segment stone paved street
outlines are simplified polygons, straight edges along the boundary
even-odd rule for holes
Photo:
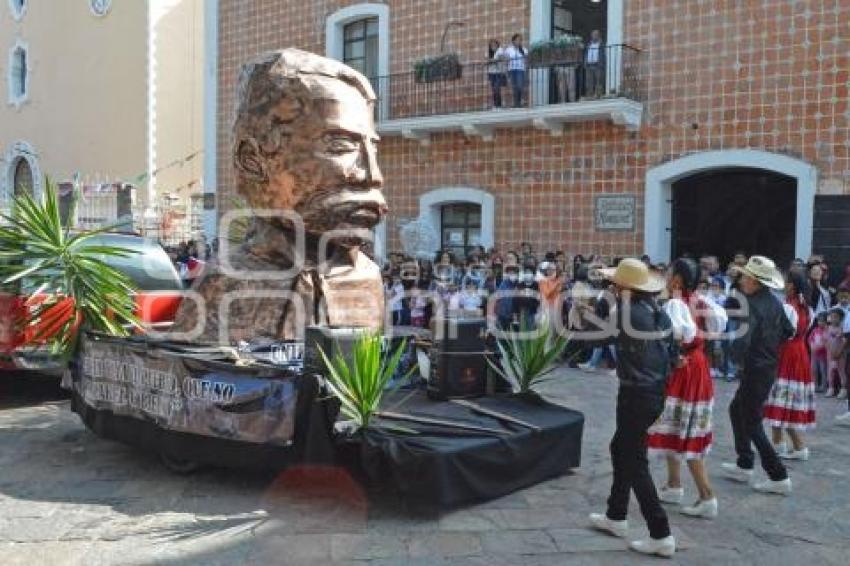
[[[654,563],[626,551],[624,542],[586,529],[586,514],[603,508],[611,474],[606,445],[610,437],[616,384],[612,377],[565,370],[549,390],[549,397],[585,412],[587,418],[582,467],[571,474],[482,505],[464,508],[437,517],[412,514],[397,507],[386,495],[367,501],[357,488],[340,480],[337,494],[291,489],[292,478],[222,470],[206,471],[189,477],[172,475],[151,457],[91,435],[69,410],[68,402],[43,392],[7,394],[0,401],[0,565],[39,564],[327,564],[331,563],[533,565]],[[845,406],[843,401],[820,399],[818,429],[811,437],[812,460],[790,465],[795,491],[790,498],[763,495],[719,477],[719,463],[732,455],[726,408],[735,386],[719,382],[715,429],[719,438],[708,463],[721,504],[720,517],[712,522],[685,518],[671,508],[671,520],[682,547],[674,562],[689,564],[846,564],[850,545],[850,429],[834,426],[833,417]],[[645,533],[634,501],[631,517],[634,537]],[[661,478],[661,462],[654,463],[656,479]],[[686,498],[693,497],[693,486],[688,482]]]

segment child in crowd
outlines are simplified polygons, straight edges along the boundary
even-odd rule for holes
[[[846,394],[847,381],[846,376],[846,339],[843,332],[843,328],[845,316],[844,311],[840,308],[833,308],[828,315],[827,343],[828,359],[827,369],[831,388],[827,394],[828,397],[838,397]]]
[[[827,368],[828,363],[827,340],[827,316],[824,311],[817,316],[816,323],[809,335],[808,340],[811,356],[812,375],[814,379],[816,388],[816,392],[821,393],[826,391],[829,383]]]

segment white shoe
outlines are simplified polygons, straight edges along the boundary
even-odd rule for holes
[[[716,518],[718,513],[718,502],[716,497],[706,500],[699,500],[694,505],[681,507],[681,512],[685,515],[710,519]]]
[[[710,377],[714,378],[718,378],[722,376],[721,372],[717,369],[713,367],[710,371]]]
[[[835,396],[839,393],[833,388],[829,388],[825,396],[826,397],[837,397]]]
[[[654,539],[650,538],[631,542],[629,548],[637,552],[648,555],[655,555],[670,558],[675,554],[676,546],[676,542],[674,537],[671,535],[661,539]]]
[[[597,369],[589,363],[581,363],[577,366],[580,370],[585,371],[594,371]]]
[[[782,458],[786,458],[789,453],[788,446],[786,442],[781,442],[781,443],[773,445],[776,452]]]
[[[838,416],[835,418],[836,424],[844,426],[850,426],[850,410],[849,410],[843,414]]]
[[[764,481],[754,484],[753,488],[758,491],[769,494],[788,495],[792,492],[792,485],[790,477],[783,480],[772,480],[768,479]]]
[[[751,481],[753,474],[753,470],[748,470],[741,468],[735,463],[724,462],[720,465],[727,478],[736,481],[743,483],[748,483]]]
[[[658,491],[659,498],[663,503],[680,504],[684,495],[684,489],[681,487],[675,488],[664,485]]]
[[[784,459],[791,460],[796,460],[807,461],[809,458],[809,447],[805,447],[800,450],[795,450],[787,451],[787,450],[783,453],[779,453],[779,456]]]
[[[596,529],[610,534],[617,537],[624,538],[628,536],[628,524],[627,520],[617,521],[609,519],[605,514],[599,513],[593,513],[589,515],[589,520],[592,526]]]
[[[838,399],[847,399],[848,394],[846,389],[842,389],[838,394],[836,397]]]

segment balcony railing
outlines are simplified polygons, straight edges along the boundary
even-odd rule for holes
[[[380,122],[413,118],[485,111],[499,108],[499,93],[502,108],[530,108],[595,100],[621,98],[642,102],[646,87],[641,65],[641,51],[628,45],[612,45],[606,47],[597,64],[588,64],[586,54],[580,51],[577,57],[542,63],[526,58],[520,61],[480,62],[463,64],[460,78],[430,80],[426,82],[414,72],[395,74],[372,79],[379,98],[378,117]],[[510,71],[525,68],[524,77]]]

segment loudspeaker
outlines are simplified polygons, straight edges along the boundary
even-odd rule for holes
[[[435,348],[443,352],[482,352],[485,348],[485,340],[487,323],[485,318],[480,317],[460,318],[438,318],[432,321],[432,331]]]
[[[440,400],[455,398],[471,398],[485,396],[489,368],[485,352],[465,352],[459,353],[443,352],[435,348],[430,351],[431,366],[427,389],[428,398]]]

